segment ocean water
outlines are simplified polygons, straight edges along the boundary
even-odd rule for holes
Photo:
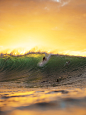
[[[43,66],[39,66],[39,63],[43,61],[42,60],[45,55],[45,54],[41,53],[43,54],[27,54],[22,56],[2,55],[0,58],[0,115],[17,115],[19,114],[24,115],[22,114],[29,115],[40,115],[40,114],[44,115],[48,114],[51,115],[53,114],[58,115],[56,114],[63,115],[73,115],[71,114],[78,115],[86,115],[86,58],[84,57],[69,56],[63,55],[51,55],[48,61]],[[47,57],[50,55],[46,53]]]

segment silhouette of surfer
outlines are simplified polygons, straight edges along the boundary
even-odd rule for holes
[[[44,56],[41,62],[38,63],[38,66],[43,67],[49,60],[51,56],[51,54],[47,55],[49,56]]]
[[[44,56],[43,59],[43,61],[46,61],[47,60]]]

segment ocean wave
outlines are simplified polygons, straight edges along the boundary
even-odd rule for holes
[[[51,56],[46,64],[43,64],[45,65],[41,67],[39,66],[38,65],[39,62],[42,61],[42,60],[45,55],[45,54],[41,53],[43,54],[29,54],[21,56],[14,56],[6,55],[2,57],[0,57],[0,81],[16,81],[20,79],[23,79],[26,83],[40,81],[41,83],[46,82],[44,83],[54,81],[59,82],[66,79],[70,79],[74,77],[82,77],[82,73],[84,73],[86,66],[86,58],[84,57],[69,56],[61,55],[51,55]],[[50,54],[46,54],[47,57]],[[72,82],[70,83],[73,83],[73,79]]]

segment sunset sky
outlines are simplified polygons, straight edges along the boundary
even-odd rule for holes
[[[55,53],[61,53],[75,55],[79,55],[86,56],[86,0],[0,0],[0,51],[9,53],[14,50],[17,51],[17,49],[20,53],[24,53],[27,51],[32,50],[30,49],[36,50],[40,49],[41,50],[46,50],[44,51],[49,52],[51,51]]]

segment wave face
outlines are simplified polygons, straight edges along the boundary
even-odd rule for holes
[[[44,82],[48,82],[47,84],[51,83],[51,81],[56,82],[62,83],[62,81],[66,80],[65,84],[67,84],[74,83],[78,77],[78,79],[80,82],[83,77],[83,79],[85,78],[84,75],[86,72],[85,70],[86,66],[86,58],[84,57],[65,56],[63,55],[52,55],[48,61],[43,67],[39,67],[38,64],[42,60],[45,55],[46,54],[27,54],[29,55],[19,56],[14,56],[6,55],[2,57],[0,57],[0,82],[16,81],[23,82],[27,83],[27,84],[39,82],[42,84]],[[57,84],[53,84],[51,85],[55,85]],[[69,82],[70,81],[72,82]]]

